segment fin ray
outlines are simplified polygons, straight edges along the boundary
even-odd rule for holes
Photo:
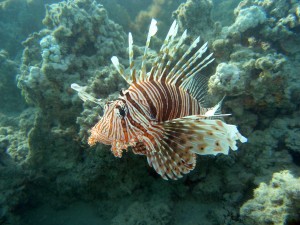
[[[171,179],[175,180],[182,177],[183,175],[188,173],[194,169],[196,162],[196,158],[194,153],[189,151],[189,149],[177,142],[169,138],[171,136],[162,130],[159,137],[154,138],[155,141],[152,140],[150,144],[147,140],[146,144],[147,153],[146,153],[149,166],[153,167],[155,171],[159,174],[165,179]],[[159,125],[160,130],[163,128]]]
[[[90,101],[95,103],[99,105],[103,108],[104,107],[104,103],[102,99],[98,99],[89,94],[85,91],[86,87],[83,87],[75,83],[72,83],[71,86],[72,89],[78,92],[78,96],[85,102],[86,101]]]
[[[154,19],[152,19],[151,22],[147,38],[145,47],[144,52],[142,59],[141,67],[139,76],[138,80],[141,81],[145,80],[146,78],[146,67],[145,63],[147,58],[147,54],[150,43],[151,37],[155,35],[158,29],[157,26],[157,21]]]
[[[132,82],[130,77],[126,74],[123,66],[119,63],[119,59],[115,56],[111,57],[111,60],[114,66],[118,72],[128,84],[131,84]]]
[[[131,32],[129,32],[128,37],[128,44],[129,62],[130,73],[133,84],[134,83],[136,82],[136,78],[134,69],[134,65],[135,63],[133,59],[134,55],[133,48],[133,40]]]

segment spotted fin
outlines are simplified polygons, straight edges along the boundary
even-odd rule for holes
[[[196,164],[196,154],[203,155],[216,155],[220,153],[228,155],[230,147],[233,150],[237,150],[236,141],[246,142],[248,140],[239,133],[236,126],[228,124],[220,120],[207,119],[207,117],[199,116],[189,116],[164,122],[161,124],[163,132],[159,140],[149,145],[145,141],[145,146],[138,151],[136,150],[135,154],[142,154],[147,156],[148,164],[155,169],[157,173],[161,175],[165,179],[176,179],[181,178],[183,174],[186,174],[193,170]]]
[[[155,144],[151,150],[151,148],[147,150],[146,154],[149,166],[153,167],[157,173],[161,175],[163,179],[171,179],[176,180],[182,177],[182,175],[188,173],[195,168],[196,162],[196,154],[190,151],[186,146],[180,145],[180,143],[177,143],[166,137],[164,137],[159,144]]]
[[[147,151],[146,146],[142,143],[144,142],[138,142],[134,147],[133,145],[132,150],[134,154],[143,155],[147,155]]]
[[[188,116],[182,118],[176,119],[169,121],[163,123],[164,131],[175,141],[180,142],[184,145],[188,146],[192,152],[197,153],[195,154],[205,155],[209,154],[216,155],[220,153],[228,154],[230,147],[233,151],[238,149],[236,144],[238,140],[243,143],[247,141],[247,138],[246,138],[240,134],[235,125],[227,124],[221,120],[215,119],[209,119],[209,117],[201,116]]]

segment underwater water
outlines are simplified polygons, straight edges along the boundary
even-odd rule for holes
[[[227,0],[71,0],[67,1],[47,0],[0,0],[0,203],[0,224],[11,225],[108,225],[226,225],[300,225],[300,2],[296,0]],[[142,75],[149,76],[151,67],[162,78],[174,79],[158,68],[167,68],[170,75],[174,66],[184,82],[186,74],[204,79],[190,79],[192,86],[181,84],[183,92],[171,104],[166,100],[168,95],[159,82],[149,88],[161,90],[157,92],[136,90],[139,101],[135,106],[138,113],[128,106],[126,91],[133,82],[132,64],[128,60],[130,52],[134,53],[136,76],[142,87],[146,88]],[[135,139],[122,142],[116,137],[101,137],[104,133],[99,127],[93,128],[108,111],[111,103],[114,107],[114,120],[108,119],[108,130],[114,129],[113,135],[144,131]],[[171,114],[186,115],[197,114],[197,103],[189,110],[184,110],[188,105],[183,96],[193,97],[206,107],[213,107],[225,96],[221,108],[214,111],[201,111],[201,119],[185,118],[181,120]],[[158,32],[152,36],[147,55],[143,57],[151,18],[157,19]],[[150,128],[140,127],[145,121],[158,130],[171,130],[153,141]],[[128,117],[131,112],[133,130],[123,128],[114,121]],[[177,23],[178,34],[162,45],[174,19]],[[204,147],[205,152],[195,151],[181,155],[181,151],[191,144]],[[200,40],[177,68],[176,64],[199,35]],[[112,56],[117,56],[126,73],[122,78],[122,67],[114,66],[111,61]],[[193,57],[206,41],[207,51],[193,61]],[[175,47],[186,29],[187,37],[175,52]],[[133,40],[132,51],[128,41],[128,32],[132,32]],[[158,101],[162,109],[169,104],[167,110],[153,111]],[[163,61],[164,53],[170,62],[169,69]],[[203,63],[204,67],[201,71],[191,72]],[[77,91],[70,86],[75,83],[80,85]],[[227,130],[220,132],[215,130],[211,133],[212,127]],[[206,148],[212,144],[217,144],[213,151]],[[233,128],[227,124],[237,125],[237,130]],[[232,115],[221,116],[217,113]]]

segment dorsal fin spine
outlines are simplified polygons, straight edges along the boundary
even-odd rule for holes
[[[214,58],[211,58],[213,54],[212,52],[211,54],[210,54],[202,61],[196,66],[188,73],[181,78],[183,81],[181,85],[182,86],[183,86],[192,78],[203,69],[212,62],[214,61]]]
[[[177,34],[178,30],[178,25],[179,24],[175,23],[175,26],[173,30],[170,35],[170,40],[168,41],[168,45],[166,46],[166,50],[164,55],[162,59],[161,69],[159,69],[157,70],[161,72],[160,81],[163,77],[163,79],[167,79],[167,77],[165,74],[169,71],[167,71],[170,67],[173,60],[173,58],[177,50],[182,43],[186,36],[186,29],[185,31],[181,37],[179,41],[176,45],[172,47],[172,45]],[[169,57],[169,58],[163,69],[163,63],[165,60],[165,59],[168,55]],[[175,21],[172,23],[177,22]]]
[[[155,80],[157,80],[162,77],[160,76],[161,74],[164,63],[164,61],[167,55],[169,54],[168,51],[171,41],[175,39],[174,38],[176,35],[178,30],[178,26],[176,22],[176,20],[174,20],[167,34],[163,44],[160,49],[157,59],[154,64],[158,66],[155,68],[154,79]]]
[[[186,38],[187,36],[187,30],[185,30],[181,36],[178,42],[175,47],[176,48],[171,49],[174,51],[171,52],[171,56],[175,56],[174,55],[179,48],[182,44]]]
[[[174,57],[174,56],[179,48],[182,44],[186,38],[187,36],[187,30],[185,30],[181,36],[178,42],[174,48],[172,48],[172,51],[170,53],[170,63],[168,62],[170,65],[172,61]],[[178,67],[180,63],[176,63],[172,70],[170,71],[169,72],[167,76],[166,77],[166,82],[169,82],[169,80],[172,76],[172,75],[176,70],[175,66],[176,67]]]
[[[199,58],[201,58],[204,53],[206,52],[207,48],[207,41],[182,67],[182,69],[177,71],[174,75],[176,78],[173,82],[174,85],[181,85],[179,86],[184,87],[186,86],[188,81],[204,68],[214,60],[215,59],[211,59],[212,53],[210,54],[199,63],[195,66],[195,64]],[[189,69],[192,68],[193,66],[193,69]]]
[[[195,57],[196,59],[197,51],[196,54],[195,54],[188,59],[187,62],[186,62],[182,65],[181,69],[177,71],[174,75],[175,76],[180,76],[180,73],[181,75],[183,71],[183,73],[186,72],[186,68],[187,69],[191,66],[194,61],[195,63]],[[188,50],[188,54],[190,54],[191,50],[196,47],[196,44],[193,43],[192,45],[192,49],[190,49]],[[197,40],[197,44],[200,40],[200,38],[198,42]]]
[[[178,73],[179,79],[177,79],[182,81],[182,84],[188,81],[189,80],[199,72],[211,62],[213,61],[209,61],[208,63],[205,62],[211,58],[212,54],[212,53],[210,54],[199,63],[198,64],[194,66],[198,59],[202,57],[203,53],[207,50],[207,43],[206,43],[190,58],[191,59],[186,62],[187,66],[185,66],[185,68],[180,75]],[[192,67],[193,67],[193,69],[189,69]],[[204,45],[204,48],[201,48],[203,47]]]
[[[178,69],[181,64],[187,56],[192,50],[193,49],[195,48],[200,40],[200,37],[197,37],[192,44],[188,49],[178,61],[172,69],[169,74],[170,78],[170,82],[172,82],[176,83],[176,82],[178,78],[179,77],[174,74],[180,74],[182,72],[183,68]]]
[[[127,77],[124,71],[124,68],[122,66],[119,62],[118,58],[115,56],[114,55],[111,59],[112,62],[116,69],[119,73],[124,79],[129,84],[131,84],[131,81],[128,76]]]
[[[142,62],[141,67],[139,80],[141,81],[146,79],[146,67],[145,62],[147,57],[147,53],[150,43],[151,37],[155,35],[157,31],[157,22],[154,18],[153,20],[152,18],[149,30],[145,47],[143,56],[142,58]]]
[[[175,36],[176,35],[178,28],[178,27],[176,28],[177,25],[176,20],[174,20],[167,34],[163,44],[161,47],[160,51],[161,53],[169,42],[169,39],[175,32]]]
[[[128,48],[129,54],[129,61],[130,73],[133,84],[134,82],[135,84],[136,80],[135,74],[133,70],[134,66],[134,62],[133,57],[134,57],[133,46],[133,40],[131,32],[129,32],[128,37],[128,42],[129,50]]]

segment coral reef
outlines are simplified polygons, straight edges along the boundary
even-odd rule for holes
[[[185,30],[186,29],[193,35],[201,36],[204,40],[210,40],[210,36],[213,30],[213,22],[211,18],[212,2],[211,0],[187,0],[187,2],[180,5],[177,10],[173,12],[173,17],[177,19],[179,26],[181,30]]]
[[[39,108],[40,112],[36,119],[35,127],[31,132],[29,136],[30,149],[31,153],[30,158],[32,162],[51,165],[57,159],[64,156],[60,154],[72,155],[76,158],[80,152],[75,140],[77,127],[75,123],[76,117],[82,108],[78,99],[72,98],[72,93],[69,85],[75,81],[78,82],[87,83],[90,78],[94,76],[96,70],[108,63],[111,56],[115,54],[121,54],[123,47],[124,35],[120,27],[108,19],[106,12],[103,7],[95,2],[87,0],[80,1],[69,1],[47,6],[46,16],[43,22],[48,28],[32,35],[24,42],[25,48],[23,55],[20,75],[18,77],[18,85],[22,90],[22,92],[28,102]],[[52,151],[53,161],[45,158],[40,149]],[[60,150],[66,143],[69,153]],[[54,147],[51,143],[53,143],[56,139]],[[69,166],[62,166],[68,169]],[[67,141],[64,137],[69,137]],[[57,157],[54,156],[56,151]]]
[[[174,182],[164,182],[147,167],[147,163],[138,156],[128,151],[121,159],[114,158],[107,146],[100,145],[89,149],[85,144],[87,134],[102,113],[102,109],[89,102],[82,103],[70,88],[70,84],[75,82],[89,87],[86,91],[96,97],[108,100],[115,99],[119,91],[126,85],[110,64],[110,57],[117,54],[123,65],[127,66],[126,37],[122,28],[110,20],[104,7],[91,0],[64,1],[46,6],[45,29],[41,29],[40,18],[45,13],[43,9],[31,7],[27,9],[24,4],[39,4],[34,1],[7,0],[0,3],[2,12],[0,25],[1,29],[0,47],[7,50],[0,52],[1,99],[0,106],[0,224],[38,224],[42,215],[35,210],[45,203],[55,211],[66,209],[76,201],[84,201],[97,210],[98,216],[105,219],[106,224],[219,224],[242,225],[293,222],[299,222],[299,174],[281,170],[297,171],[299,166],[299,119],[300,85],[298,75],[300,66],[299,13],[299,1],[253,0],[242,1],[234,11],[235,18],[228,19],[223,28],[221,23],[214,24],[212,19],[221,20],[224,15],[233,14],[233,8],[224,12],[222,6],[230,3],[219,3],[218,8],[214,8],[211,0],[187,0],[172,14],[180,23],[180,30],[187,29],[189,35],[200,35],[204,41],[208,41],[215,58],[214,66],[207,68],[212,75],[209,81],[209,91],[212,101],[225,95],[223,106],[224,113],[232,113],[225,121],[240,125],[241,131],[250,141],[238,151],[230,153],[228,157],[218,156],[214,158],[207,156],[199,158],[196,169],[181,180]],[[39,12],[23,23],[34,25],[27,33],[19,30],[19,25],[11,32],[11,24],[6,17],[8,12],[21,12],[25,9]],[[116,9],[114,17],[120,14],[120,20],[130,29],[126,21],[135,21],[140,11],[131,6],[135,0],[119,2],[119,9],[113,8],[114,1],[105,3],[110,10]],[[144,16],[155,12],[159,16],[163,14],[161,24],[168,24],[167,13],[173,6],[170,1],[139,2],[141,8],[163,6],[162,11],[141,12]],[[17,34],[25,35],[35,30],[41,30],[31,34],[23,43],[24,49],[20,71],[17,63],[12,61],[20,46],[11,44],[26,38]],[[15,87],[14,79],[16,72],[18,85],[27,101],[32,107],[22,112],[24,103]],[[135,56],[143,55],[143,48],[134,45]],[[143,18],[139,17],[138,27],[144,32]],[[124,3],[129,13],[122,15]],[[136,39],[144,40],[144,33]],[[18,115],[8,115],[4,110],[10,112]],[[152,59],[157,55],[151,51]],[[24,220],[24,215],[31,216]],[[252,194],[255,187],[254,199]],[[274,217],[269,216],[274,212]]]
[[[221,1],[217,0],[213,0],[213,6],[212,13],[211,11],[213,21],[216,21],[217,23],[221,23],[221,26],[229,26],[233,21],[234,23],[234,14],[233,10],[240,2],[240,0]]]
[[[262,24],[267,21],[267,19],[265,11],[261,7],[257,6],[249,6],[251,7],[243,8],[239,11],[234,23],[230,26],[225,28],[226,31],[222,31],[224,32],[228,32],[229,34],[233,34],[239,32],[239,33],[244,32],[251,28],[257,27],[258,25]]]
[[[300,86],[296,84],[296,69],[298,64],[299,50],[288,47],[296,43],[300,40],[294,32],[299,26],[295,18],[295,22],[292,27],[288,24],[282,24],[282,17],[296,17],[295,12],[300,3],[294,2],[287,5],[285,1],[281,1],[280,5],[286,5],[281,9],[280,17],[275,13],[279,5],[278,1],[242,1],[235,10],[236,17],[235,21],[232,25],[223,28],[219,37],[211,44],[215,52],[216,60],[219,64],[216,73],[210,78],[209,87],[211,93],[223,95],[246,95],[243,108],[255,108],[261,112],[267,108],[293,110],[297,107],[294,103],[299,100],[298,89]],[[276,34],[273,30],[273,38],[269,38],[270,29],[278,30],[279,23],[282,30]],[[270,17],[274,18],[271,20],[266,20]],[[226,62],[226,70],[223,68]]]
[[[288,222],[292,222],[299,218],[300,202],[300,178],[295,178],[289,171],[285,170],[274,174],[272,179],[269,185],[265,183],[261,183],[258,188],[254,190],[254,198],[246,202],[241,208],[240,212],[243,220],[248,224],[254,224],[265,225],[269,224],[280,225],[287,224]]]
[[[0,204],[0,224],[18,224],[20,223],[18,215],[15,214],[19,207],[27,203],[26,184],[26,180],[30,179],[31,176],[29,170],[24,170],[23,166],[28,156],[29,148],[27,136],[31,129],[36,109],[31,108],[24,110],[19,116],[10,116],[0,113]]]
[[[250,0],[243,0],[240,4],[235,10],[235,14],[237,14],[242,10],[250,7],[254,5],[256,7],[262,7],[266,14],[270,20],[266,21],[263,28],[259,33],[266,39],[273,41],[278,41],[282,43],[286,42],[285,38],[296,38],[294,31],[296,31],[298,26],[300,25],[300,19],[299,21],[300,16],[299,11],[299,2],[293,0],[289,2],[282,0],[277,1],[275,0],[266,1]]]
[[[9,155],[15,163],[22,164],[26,160],[29,150],[28,142],[27,140],[27,136],[29,132],[32,127],[35,114],[35,109],[29,108],[22,112],[19,116],[8,116],[0,113],[0,139],[1,147],[2,151]]]
[[[217,66],[216,71],[216,72],[210,79],[210,84],[214,86],[227,93],[233,94],[234,92],[236,93],[245,88],[245,81],[243,78],[243,74],[238,67],[233,64],[221,63]]]
[[[47,183],[62,196],[66,193],[77,190],[76,192],[87,190],[93,187],[95,180],[110,180],[111,174],[107,174],[108,167],[117,168],[117,162],[111,163],[111,158],[102,154],[110,154],[105,147],[100,146],[98,151],[102,153],[98,157],[92,152],[86,152],[80,142],[78,134],[79,127],[76,123],[76,118],[82,110],[81,100],[70,90],[70,84],[77,81],[81,84],[96,83],[102,85],[95,88],[95,93],[102,97],[121,87],[122,83],[111,74],[109,67],[105,67],[112,55],[122,55],[125,51],[123,46],[124,34],[121,27],[108,19],[105,9],[94,1],[88,0],[78,0],[58,3],[47,6],[46,18],[42,21],[48,28],[31,35],[24,43],[25,49],[23,54],[20,74],[18,78],[18,84],[28,103],[36,107],[38,111],[34,120],[34,124],[28,135],[29,151],[26,161],[26,166],[34,170],[39,178],[30,184],[34,190],[37,181],[47,186]],[[105,193],[110,184],[98,189],[98,193]],[[97,173],[91,172],[91,167],[96,167]],[[129,178],[127,183],[122,186],[132,185]],[[56,180],[51,186],[49,183],[52,178]],[[117,180],[113,180],[111,186],[116,185]],[[97,79],[106,76],[103,82]],[[46,198],[41,195],[35,198]],[[64,174],[58,177],[57,173]],[[54,200],[52,205],[57,205]],[[98,188],[101,184],[95,184]],[[72,171],[73,175],[67,174]],[[34,194],[29,191],[29,195]]]
[[[297,68],[299,68],[299,51],[296,43],[300,40],[297,36],[299,25],[297,21],[296,10],[299,6],[298,1],[285,2],[287,1],[242,1],[235,10],[236,17],[233,24],[223,28],[220,33],[212,43],[217,65],[215,74],[209,79],[209,92],[215,95],[224,95],[231,96],[225,102],[224,107],[235,115],[229,120],[242,121],[241,125],[245,131],[249,132],[249,143],[245,151],[240,151],[238,164],[249,172],[249,186],[258,185],[262,182],[267,182],[275,171],[279,171],[283,168],[295,171],[299,161],[298,147],[294,134],[297,134],[299,111],[299,105],[295,104],[299,99],[299,93],[300,83],[296,81]],[[241,221],[246,224],[284,224],[284,222],[273,223],[271,213],[266,205],[262,209],[259,205],[250,204],[247,212],[245,203],[241,211],[242,215]],[[283,22],[287,18],[295,18],[293,25]],[[294,208],[286,208],[286,214],[295,214]],[[278,212],[278,217],[283,218],[284,213]],[[272,190],[268,188],[265,192],[272,194]],[[284,210],[279,205],[277,210]],[[239,193],[247,191],[239,189]],[[247,216],[252,209],[253,214]],[[267,215],[263,219],[264,211]],[[268,34],[272,33],[272,39]]]

